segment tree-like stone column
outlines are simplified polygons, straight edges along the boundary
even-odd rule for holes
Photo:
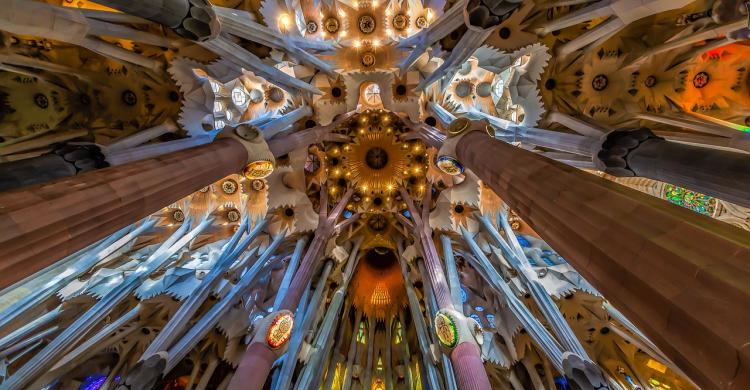
[[[500,141],[488,139],[481,124],[474,123],[465,127],[479,128],[448,140],[441,151],[441,157],[455,157],[488,185],[583,276],[642,330],[676,364],[702,389],[750,389],[750,305],[750,234],[731,226]]]
[[[350,188],[341,198],[332,210],[328,211],[328,193],[324,186],[320,191],[321,197],[319,215],[319,220],[315,235],[308,248],[295,274],[288,290],[276,312],[270,314],[266,318],[277,316],[281,312],[291,313],[299,304],[300,300],[314,273],[320,256],[324,249],[325,245],[344,224],[348,225],[352,219],[336,224],[354,190]],[[262,389],[266,381],[273,363],[287,347],[286,341],[282,345],[272,346],[262,332],[256,331],[255,335],[242,358],[238,367],[228,386],[228,390],[253,389]]]
[[[240,172],[247,163],[248,152],[241,142],[233,139],[222,139],[209,144],[119,166],[94,171],[44,184],[31,186],[0,194],[0,288],[4,288],[85,247],[203,187],[233,173]]]

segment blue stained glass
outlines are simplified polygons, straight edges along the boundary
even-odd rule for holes
[[[531,245],[529,241],[524,237],[520,235],[517,235],[517,239],[519,243],[522,247],[528,248],[532,246]]]
[[[343,213],[344,218],[347,219],[351,218],[353,214],[351,211],[347,210],[346,209]]]
[[[554,380],[557,390],[570,390],[570,386],[569,385],[566,377],[562,376],[556,376],[555,375]]]
[[[487,320],[490,327],[495,327],[495,318],[494,314],[488,313],[489,314],[485,314],[485,316]]]
[[[479,312],[483,312],[484,310],[485,309],[481,306],[477,306],[476,305],[475,310]]]
[[[405,217],[410,218],[411,218],[411,214],[410,214],[409,210],[404,210],[402,213]]]
[[[472,314],[471,313],[470,318],[474,319],[478,323],[483,326],[481,319],[477,314]]]
[[[554,261],[550,259],[551,258],[547,256],[543,256],[541,257],[548,266],[552,266],[556,265]]]
[[[460,289],[462,303],[466,303],[468,299],[468,295],[464,287],[462,285]]]
[[[86,377],[79,388],[79,390],[98,390],[104,383],[106,381],[107,375],[101,374],[90,375],[90,376]]]

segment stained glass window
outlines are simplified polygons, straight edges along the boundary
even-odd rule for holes
[[[488,313],[484,315],[485,316],[488,322],[489,327],[495,328],[495,318],[494,314]]]
[[[366,337],[367,339],[366,332],[365,323],[364,321],[360,321],[359,328],[357,336],[357,342],[362,344],[366,343]]]
[[[465,288],[462,285],[460,288],[460,291],[462,303],[466,303],[468,299],[468,295]]]
[[[97,390],[103,385],[107,378],[107,375],[101,374],[97,374],[86,377],[79,387],[79,390]]]
[[[481,319],[476,313],[470,315],[470,318],[474,319],[476,322],[483,326]]]
[[[521,235],[517,235],[517,239],[520,245],[523,247],[527,248],[531,246],[529,241],[524,237]]]
[[[403,333],[402,326],[400,322],[397,322],[396,325],[396,329],[394,337],[395,340],[394,341],[395,344],[400,344],[403,338]]]
[[[665,184],[665,199],[672,203],[692,210],[702,214],[712,216],[716,209],[716,199],[712,197],[691,191],[681,187],[676,186],[669,184]]]

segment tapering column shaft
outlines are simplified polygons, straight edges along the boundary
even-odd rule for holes
[[[210,144],[120,166],[107,168],[44,184],[32,186],[0,194],[0,288],[5,287],[38,271],[58,260],[126,226],[223,177],[241,170],[247,162],[247,151],[237,140],[223,139]]]
[[[679,366],[703,389],[745,389],[750,387],[750,352],[747,347],[750,337],[750,273],[746,260],[750,258],[750,235],[742,230],[635,191],[499,141],[490,140],[480,132],[470,132],[459,140],[456,149],[459,160],[487,184],[544,239],[596,288],[631,319]]]
[[[476,390],[483,389],[488,390],[492,388],[482,362],[481,355],[479,348],[476,344],[465,342],[458,345],[450,354],[451,361],[459,390]]]

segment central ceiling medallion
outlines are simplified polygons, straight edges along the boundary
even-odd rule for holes
[[[359,29],[363,34],[368,34],[372,33],[375,29],[376,25],[375,19],[370,15],[366,14],[359,17],[358,23]]]
[[[335,196],[342,193],[349,187],[355,190],[346,209],[352,212],[378,213],[383,212],[396,212],[407,208],[399,192],[400,187],[404,186],[408,192],[421,195],[426,188],[425,177],[428,167],[426,149],[421,141],[402,141],[398,138],[408,130],[398,116],[381,109],[369,109],[358,114],[341,126],[339,131],[351,137],[351,142],[344,144],[331,144],[327,146],[325,159],[328,172],[327,188]],[[381,221],[372,221],[382,228]]]
[[[374,147],[367,150],[365,157],[366,164],[371,168],[376,170],[383,169],[387,165],[388,161],[388,154],[384,148],[378,147]]]

